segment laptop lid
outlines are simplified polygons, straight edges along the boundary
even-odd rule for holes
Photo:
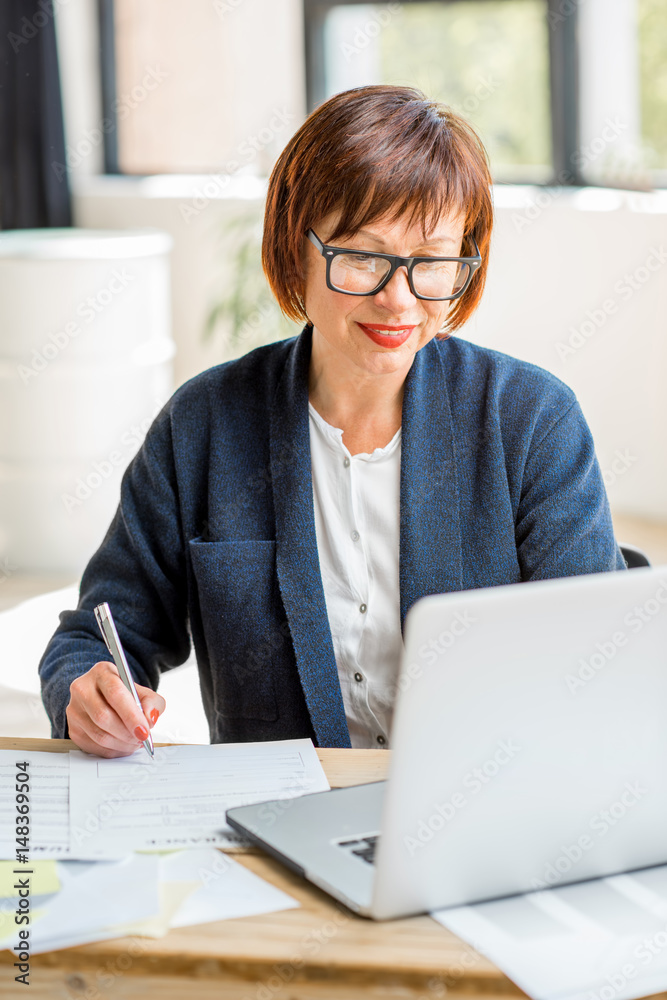
[[[406,624],[405,647],[392,732],[392,759],[383,810],[372,902],[372,915],[380,918],[476,901],[667,862],[667,566],[505,586],[424,598],[410,610]]]

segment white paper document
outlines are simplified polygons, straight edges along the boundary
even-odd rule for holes
[[[0,750],[0,857],[13,860],[18,850],[23,849],[22,835],[17,839],[17,828],[18,806],[24,806],[24,800],[18,801],[18,795],[28,794],[28,811],[29,845],[26,853],[31,859],[46,858],[70,858],[69,839],[69,782],[70,754],[19,750]],[[19,773],[28,774],[28,782],[16,780]],[[25,773],[17,767],[26,763],[28,767]],[[23,789],[27,783],[28,792],[18,792],[17,786]]]
[[[118,858],[131,851],[145,851],[197,847],[232,846],[243,842],[226,824],[226,808],[273,799],[289,799],[305,793],[328,790],[329,786],[311,740],[304,739],[262,743],[156,747],[154,759],[142,748],[127,758],[105,759],[78,752],[70,752],[70,834],[71,856],[81,858]]]
[[[145,919],[158,911],[159,855],[136,854],[118,862],[81,863],[77,862],[62,862],[57,866],[61,885],[60,891],[47,896],[32,898],[30,912],[30,951],[35,954],[113,935],[111,930],[104,934],[105,929],[122,922]],[[13,922],[3,921],[0,947],[12,948],[18,939],[17,934],[18,928]],[[16,900],[3,901],[3,912],[7,903],[11,911],[16,908]]]
[[[180,905],[171,919],[170,926],[178,927],[299,907],[298,902],[284,892],[253,873],[230,857],[214,849],[206,849],[182,851],[161,857],[161,877],[165,882],[196,881],[197,887]]]
[[[59,888],[51,894],[31,897],[30,922],[30,952],[36,954],[103,939],[130,936],[162,937],[169,928],[234,918],[297,907],[297,901],[216,849],[206,848],[160,854],[136,854],[118,862],[56,862]],[[18,938],[14,915],[17,903],[16,897],[0,898],[0,949],[17,947]]]
[[[487,957],[534,1000],[631,1000],[667,990],[667,865],[626,874],[565,886],[495,901],[437,911],[431,916]]]

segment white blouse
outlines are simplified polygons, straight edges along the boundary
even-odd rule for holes
[[[327,423],[309,402],[310,441],[316,536],[327,611],[352,748],[388,748],[402,644],[400,625],[399,560],[400,473],[401,429],[384,448],[352,456],[342,440],[343,431]]]

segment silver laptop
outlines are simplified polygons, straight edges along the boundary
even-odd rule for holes
[[[388,781],[307,795],[275,807],[259,804],[230,809],[226,816],[233,827],[359,914],[378,919],[392,918],[667,863],[667,566],[481,589],[420,599],[407,615],[404,652],[392,732],[392,753]]]

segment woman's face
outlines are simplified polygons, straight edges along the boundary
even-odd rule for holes
[[[309,239],[305,243],[306,265],[305,298],[306,311],[317,333],[327,342],[327,346],[352,364],[369,373],[408,371],[416,353],[432,339],[444,324],[452,301],[430,301],[416,298],[411,292],[405,267],[400,267],[385,286],[377,294],[358,297],[330,290],[326,283],[326,261]],[[425,238],[419,221],[411,223],[405,217],[393,222],[382,219],[368,224],[353,237],[337,239],[334,245],[357,250],[381,252],[403,256],[456,256],[460,255],[464,224],[463,216],[443,215]],[[336,221],[333,215],[317,221],[312,228],[322,242],[328,243]]]

